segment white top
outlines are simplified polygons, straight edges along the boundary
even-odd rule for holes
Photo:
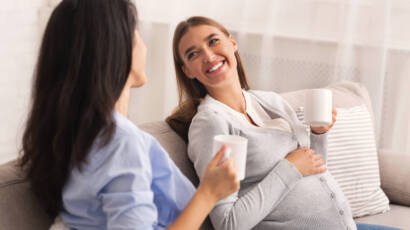
[[[267,128],[271,128],[280,130],[285,132],[292,133],[291,127],[288,122],[284,119],[279,117],[272,119],[261,105],[256,100],[253,95],[243,90],[243,94],[245,99],[246,107],[246,112],[248,115],[258,127]],[[209,95],[205,96],[208,97],[216,103],[221,105],[228,112],[233,116],[245,126],[254,126],[248,120],[244,114],[239,112],[235,110],[223,103],[213,98]]]
[[[245,97],[246,107],[246,111],[248,115],[254,122],[257,126],[262,127],[278,129],[286,132],[291,133],[292,132],[291,128],[289,124],[285,119],[281,118],[276,118],[272,119],[263,108],[256,100],[253,95],[252,95],[245,91],[243,91],[244,99]],[[247,118],[243,115],[245,119]]]

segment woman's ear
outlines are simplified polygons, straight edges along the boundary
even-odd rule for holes
[[[237,50],[238,52],[238,48],[236,40],[233,38],[231,34],[229,34],[229,39],[232,43],[236,52]]]
[[[194,77],[193,75],[185,65],[182,65],[181,68],[184,73],[187,77],[191,79],[195,79],[195,75]]]

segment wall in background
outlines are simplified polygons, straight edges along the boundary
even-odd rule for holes
[[[0,38],[0,135],[0,164],[15,157],[20,143],[22,128],[26,116],[29,100],[32,76],[38,49],[41,28],[40,19],[43,10],[47,8],[48,0],[0,0],[0,29],[1,33]]]

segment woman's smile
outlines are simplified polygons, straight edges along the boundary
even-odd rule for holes
[[[226,64],[225,66],[226,61],[224,60],[220,61],[216,61],[211,63],[207,66],[206,74],[209,76],[213,76],[218,74],[224,71]]]

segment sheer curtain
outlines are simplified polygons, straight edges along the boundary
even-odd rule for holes
[[[147,72],[149,79],[147,85],[133,93],[130,117],[138,123],[162,119],[170,113],[177,103],[176,86],[172,61],[171,40],[176,24],[181,20],[193,15],[202,15],[214,18],[228,28],[238,42],[240,51],[252,88],[283,92],[306,88],[322,87],[341,80],[351,80],[360,82],[368,88],[372,100],[376,123],[376,130],[379,148],[386,151],[410,153],[410,2],[406,0],[226,0],[222,1],[214,0],[201,1],[183,0],[152,0],[148,1],[136,0],[140,15],[141,25],[140,29],[149,49]]]
[[[178,22],[192,15],[202,15],[216,19],[228,28],[238,42],[249,80],[252,88],[282,92],[300,89],[322,87],[341,80],[351,80],[360,82],[368,88],[372,100],[376,123],[376,131],[379,148],[385,151],[410,154],[410,2],[406,0],[222,0],[209,0],[205,1],[193,0],[149,0],[134,0],[138,7],[140,20],[140,31],[148,48],[146,71],[149,79],[145,86],[132,92],[129,116],[136,124],[164,119],[177,104],[178,99],[172,57],[171,43],[174,30]],[[50,0],[50,8],[60,0]]]

